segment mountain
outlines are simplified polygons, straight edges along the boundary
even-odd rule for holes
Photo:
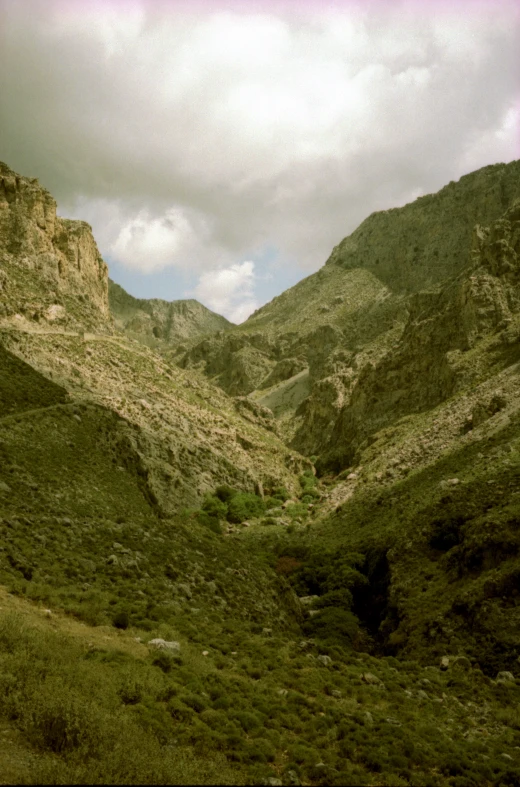
[[[116,327],[132,338],[151,347],[169,349],[186,341],[228,329],[233,325],[226,318],[211,311],[194,299],[169,302],[159,299],[138,299],[130,295],[119,285],[109,279],[109,305]]]
[[[37,182],[0,168],[0,678],[1,781],[7,783],[100,783],[320,785],[391,784],[400,787],[511,785],[520,783],[520,619],[520,394],[520,162],[485,168],[403,208],[372,215],[333,251],[326,265],[238,326],[230,326],[194,302],[139,301],[111,283],[88,224],[57,218],[55,201]]]
[[[520,192],[520,161],[486,167],[444,187],[436,194],[424,196],[403,207],[372,214],[349,236],[334,248],[325,266],[261,308],[244,323],[219,336],[212,337],[189,349],[179,363],[185,368],[197,368],[228,392],[250,396],[272,409],[279,420],[281,430],[294,447],[308,455],[319,454],[328,446],[339,412],[348,402],[359,375],[364,368],[378,362],[401,338],[411,310],[415,309],[414,293],[434,290],[466,268],[469,263],[473,231],[476,224],[488,225],[499,218]]]

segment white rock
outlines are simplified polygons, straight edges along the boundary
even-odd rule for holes
[[[316,660],[325,666],[332,664],[332,658],[327,655],[318,655]]]
[[[172,652],[176,652],[180,650],[180,643],[175,641],[166,641],[161,638],[156,638],[149,641],[148,645],[154,648],[159,650],[163,650]]]
[[[502,671],[498,673],[496,678],[497,682],[504,683],[515,683],[515,678],[513,674],[511,672],[507,671]]]

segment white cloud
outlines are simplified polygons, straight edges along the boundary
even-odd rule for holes
[[[254,296],[254,290],[256,279],[254,262],[249,261],[244,262],[202,274],[192,294],[205,305],[214,311],[227,317],[231,322],[238,323],[243,322],[258,306]]]
[[[186,216],[181,209],[171,208],[162,216],[153,218],[147,210],[143,210],[121,227],[119,234],[111,247],[111,253],[119,262],[130,267],[149,272],[157,271],[169,266],[186,267],[186,261],[183,255],[190,252],[197,241],[194,229]]]
[[[62,214],[68,211],[91,222],[102,252],[135,269],[153,272],[169,266],[202,274],[233,269],[237,261],[252,258],[263,245],[278,248],[280,266],[297,268],[303,275],[322,265],[333,246],[372,211],[403,203],[411,195],[433,191],[471,169],[520,156],[518,125],[520,8],[516,0],[459,0],[455,3],[402,0],[398,2],[244,3],[222,0],[220,4],[158,0],[85,2],[77,0],[0,0],[0,158],[21,173],[38,177],[59,200]]]

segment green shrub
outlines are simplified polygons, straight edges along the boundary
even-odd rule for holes
[[[302,627],[305,634],[310,637],[315,637],[325,641],[336,642],[341,644],[350,643],[355,644],[359,636],[359,623],[357,617],[347,610],[339,607],[326,607],[320,613],[304,623]]]
[[[346,609],[350,609],[353,601],[352,593],[346,588],[341,588],[343,589],[334,590],[327,593],[320,597],[315,604],[315,607],[319,608],[334,607],[341,607]]]
[[[201,696],[194,694],[189,694],[181,696],[181,700],[189,707],[195,711],[196,713],[200,713],[206,709],[207,705],[205,701]]]
[[[129,614],[125,611],[120,611],[114,615],[113,620],[113,624],[116,628],[124,630],[128,629],[129,623]]]
[[[249,732],[250,731],[258,728],[261,726],[261,722],[258,716],[252,713],[244,711],[239,711],[234,714],[234,718],[239,722],[245,732]]]
[[[228,505],[215,495],[207,495],[202,506],[202,511],[206,512],[211,517],[217,520],[225,520],[228,510]]]
[[[216,488],[215,493],[219,500],[226,504],[237,494],[237,490],[235,490],[231,487],[227,485],[221,485]]]
[[[284,502],[290,498],[288,490],[284,487],[278,487],[272,490],[272,497],[279,501]]]
[[[243,493],[239,492],[230,501],[228,507],[227,520],[232,523],[239,523],[249,518],[261,516],[264,512],[265,508],[264,501],[259,496],[249,493]]]

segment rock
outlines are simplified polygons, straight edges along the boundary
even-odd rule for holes
[[[370,725],[374,724],[374,720],[372,715],[369,711],[365,711],[367,712],[364,712],[363,717],[364,718],[366,723]]]
[[[288,783],[291,787],[300,787],[301,783],[301,782],[297,774],[294,770],[289,770],[286,775]]]
[[[448,656],[444,656],[441,658],[440,665],[440,669],[444,671],[448,669],[450,663],[450,659]]]
[[[358,474],[354,472],[351,473],[347,475],[347,480],[355,480],[358,478]]]
[[[497,674],[496,679],[497,683],[515,683],[515,677],[511,672],[507,671],[502,671]]]
[[[369,672],[361,674],[361,679],[366,683],[372,685],[378,685],[382,683],[380,679],[376,676],[373,674]]]
[[[180,643],[176,641],[166,641],[161,638],[156,638],[149,641],[148,644],[151,647],[155,649],[172,653],[180,652]]]
[[[12,491],[8,484],[2,481],[0,481],[0,492],[6,493],[6,494],[11,492]]]
[[[279,695],[284,697],[288,695],[288,691],[289,690],[281,688],[283,689],[276,690]]]
[[[119,564],[119,560],[117,556],[113,554],[108,557],[106,561],[107,565],[112,565],[116,566]]]
[[[313,617],[320,614],[320,610],[316,610],[311,609],[308,613],[310,617]]]
[[[513,759],[513,757],[507,753],[501,753],[501,755],[500,756],[507,760],[512,761]]]
[[[299,600],[302,605],[307,606],[313,604],[320,597],[317,595],[308,595],[310,596],[299,597]]]
[[[268,777],[268,778],[264,780],[263,784],[267,787],[282,787],[283,784],[282,780],[274,777]]]
[[[65,308],[59,304],[53,304],[45,310],[43,315],[45,319],[49,322],[53,322],[65,319],[66,313]]]
[[[206,650],[204,650],[203,652],[202,650],[202,655],[204,656],[208,656],[209,654],[210,653]]]
[[[336,697],[334,698],[341,699],[342,697],[342,692],[339,690],[332,690],[331,692],[331,696]]]
[[[188,599],[192,599],[192,593],[191,589],[189,585],[185,583],[178,583],[177,587]]]
[[[273,628],[265,627],[262,630],[262,634],[265,636],[271,637],[273,632],[272,629]]]
[[[319,655],[318,655],[316,660],[320,663],[325,666],[328,666],[332,664],[332,658],[327,655],[321,654]]]
[[[395,726],[402,726],[402,724],[399,720],[394,718],[395,717],[387,717],[386,720],[386,722]]]
[[[417,694],[418,698],[426,700],[429,698],[427,693],[424,690],[420,689],[422,690],[418,690]]]

